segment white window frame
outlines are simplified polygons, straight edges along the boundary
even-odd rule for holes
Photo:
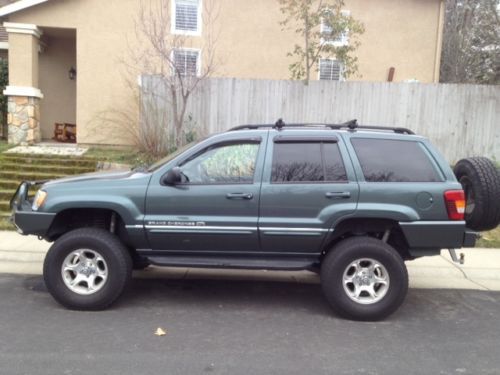
[[[182,47],[184,48],[176,48],[171,51],[171,57],[172,65],[176,64],[175,63],[175,57],[174,55],[176,51],[189,51],[193,52],[193,51],[198,53],[198,56],[196,64],[196,77],[199,77],[201,74],[201,61],[202,53],[201,49],[191,48],[186,48]],[[176,74],[175,73],[175,66],[173,66],[172,69],[172,75]],[[189,77],[191,76],[185,75],[182,77]]]
[[[345,81],[343,71],[343,65],[339,60],[332,58],[319,58],[318,61],[318,80],[320,81],[324,81],[341,82]],[[322,80],[321,77],[321,62],[322,60],[326,60],[337,61],[339,65],[339,80]]]
[[[349,30],[346,30],[340,37],[340,39],[334,40],[327,40],[322,37],[319,42],[322,44],[332,45],[336,47],[345,46],[349,45]],[[325,24],[323,16],[321,19],[320,29],[320,33],[327,31],[327,27]],[[351,13],[350,10],[341,10],[341,15],[344,16],[350,16]]]
[[[171,34],[195,36],[201,36],[202,32],[202,14],[201,16],[202,10],[202,0],[198,0],[197,15],[197,31],[185,30],[180,30],[176,29],[176,4],[178,0],[171,0]]]

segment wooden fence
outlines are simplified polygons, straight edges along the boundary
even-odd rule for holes
[[[500,86],[441,84],[313,81],[307,86],[300,82],[281,80],[252,80],[221,78],[211,78],[201,82],[188,104],[187,119],[205,134],[220,132],[241,124],[258,123],[273,123],[280,117],[287,123],[300,122],[315,122],[338,123],[357,118],[359,124],[405,127],[427,137],[437,146],[451,163],[463,157],[481,155],[500,160]],[[170,110],[166,88],[158,76],[142,76],[143,103],[150,103],[144,108],[152,108],[156,111],[161,110],[168,114]]]

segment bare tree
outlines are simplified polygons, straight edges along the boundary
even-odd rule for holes
[[[463,83],[500,84],[500,0],[447,0],[446,6],[440,78],[441,82]]]
[[[185,142],[185,130],[187,105],[191,96],[203,80],[212,75],[218,66],[215,56],[215,49],[218,37],[216,29],[219,10],[216,0],[203,0],[202,5],[202,36],[191,36],[172,32],[172,25],[171,2],[167,0],[142,0],[139,13],[136,22],[136,34],[139,45],[131,49],[133,61],[129,68],[139,70],[140,74],[153,75],[160,78],[155,81],[161,83],[165,90],[160,87],[148,87],[150,97],[155,98],[170,109],[168,115],[162,114],[160,108],[150,101],[143,103],[141,110],[145,116],[141,118],[142,126],[148,128],[154,126],[150,118],[152,110],[159,114],[155,120],[164,120],[167,116],[172,122],[176,147],[182,146]],[[201,52],[196,58],[188,57],[183,61],[178,61],[178,52],[184,49],[184,53],[194,47]],[[158,138],[157,130],[152,129],[149,133],[153,136],[147,141],[153,141]],[[200,56],[204,57],[200,65]],[[165,124],[156,124],[160,126]]]

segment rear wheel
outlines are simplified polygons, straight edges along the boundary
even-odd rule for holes
[[[53,297],[61,304],[67,308],[81,310],[100,310],[106,308],[118,298],[131,276],[132,260],[127,250],[116,236],[102,229],[90,228],[84,228],[71,231],[59,238],[52,246],[47,254],[44,263],[43,275],[47,288]]]
[[[352,237],[339,243],[330,251],[322,262],[321,271],[321,284],[326,298],[336,313],[348,319],[373,321],[382,319],[393,313],[403,303],[408,287],[408,274],[402,258],[392,247],[378,239],[367,237]]]
[[[460,160],[455,166],[454,172],[464,191],[466,199],[465,218],[467,226],[471,229],[479,231],[484,231],[496,228],[500,221],[500,175],[496,167],[492,161],[484,157],[473,157]]]

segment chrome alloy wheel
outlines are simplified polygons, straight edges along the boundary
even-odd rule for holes
[[[95,293],[101,289],[105,284],[108,277],[108,268],[105,260],[98,252],[88,249],[79,249],[71,252],[64,260],[62,264],[61,271],[62,277],[65,284],[71,291],[81,295],[90,295]]]
[[[386,294],[389,288],[390,282],[389,274],[384,266],[374,259],[366,258],[362,258],[351,262],[346,268],[343,274],[343,286],[346,293],[351,300],[361,304],[372,304],[381,300]]]

